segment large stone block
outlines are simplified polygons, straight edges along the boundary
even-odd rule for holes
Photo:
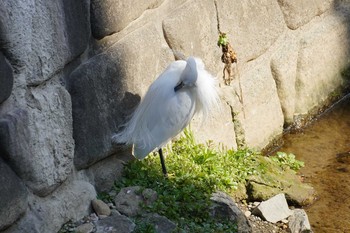
[[[71,100],[68,93],[62,85],[54,83],[50,83],[50,85],[27,89],[27,99],[28,107],[27,111],[18,109],[1,117],[0,122],[0,148],[5,152],[4,155],[6,159],[16,172],[25,182],[32,191],[37,195],[44,196],[51,192],[71,174],[73,163],[74,142],[72,136]]]
[[[350,54],[349,19],[340,15],[333,14],[322,17],[305,26],[302,31],[303,35],[301,39],[298,57],[296,87],[296,114],[306,114],[312,109],[320,106],[334,90],[343,85],[346,81],[341,77],[341,72],[350,65],[349,58]]]
[[[0,45],[16,70],[27,69],[28,73],[27,80],[29,84],[36,85],[52,77],[52,75],[84,51],[87,47],[90,34],[89,13],[89,0],[78,1],[62,0],[51,2],[43,0],[36,1],[30,0],[15,0],[11,1],[0,1]]]
[[[214,73],[221,68],[221,64],[220,56],[221,58],[220,50],[217,46],[218,33],[217,29],[216,14],[215,7],[212,1],[208,0],[191,0],[181,5],[163,20],[163,29],[165,38],[170,48],[177,53],[182,53],[186,56],[196,56],[201,58],[210,72]]]
[[[242,69],[241,83],[243,98],[243,118],[241,121],[244,131],[246,146],[254,148],[261,149],[268,145],[273,139],[282,134],[284,120],[279,98],[278,97],[275,81],[272,76],[270,68],[266,61],[266,58],[262,58],[255,61],[250,62]]]
[[[164,0],[148,0],[144,1],[130,0],[122,0],[118,1],[110,0],[91,0],[91,23],[93,36],[98,39],[100,39],[104,37],[120,31],[133,21],[142,15],[142,13],[148,9],[157,8]]]
[[[28,194],[26,187],[13,171],[9,168],[7,164],[0,158],[0,187],[1,185],[0,194],[0,231],[7,227],[14,222],[24,213],[27,208],[28,200],[27,196]]]
[[[54,232],[58,232],[63,224],[70,220],[76,221],[81,219],[91,212],[91,201],[96,198],[96,193],[93,186],[87,182],[81,181],[74,181],[62,185],[49,196],[45,198],[34,197],[30,204],[30,209],[18,222],[3,232],[6,233],[20,233],[27,232],[33,233]]]
[[[220,30],[227,33],[230,42],[237,53],[238,61],[240,63],[255,59],[265,52],[275,41],[282,33],[285,29],[285,25],[282,13],[279,6],[275,0],[270,0],[264,1],[260,0],[244,1],[218,0],[220,1],[216,1],[217,5]],[[213,20],[213,16],[209,19]]]
[[[237,149],[236,137],[234,127],[230,106],[226,104],[223,98],[220,104],[220,108],[212,110],[210,117],[204,121],[200,118],[195,116],[191,123],[191,130],[193,130],[196,141],[200,143],[205,143],[209,141],[209,140],[216,144],[224,147],[229,148]]]
[[[6,100],[10,95],[12,91],[13,83],[13,73],[11,65],[8,62],[2,52],[0,52],[0,104]]]
[[[117,132],[140,100],[140,98],[146,91],[148,87],[164,67],[160,61],[170,61],[173,57],[162,53],[161,42],[158,32],[153,24],[149,24],[129,34],[111,47],[105,52],[93,57],[85,63],[78,67],[70,76],[68,80],[69,86],[69,91],[72,97],[74,125],[75,153],[74,161],[77,168],[82,169],[114,153],[115,149],[112,145],[111,138],[113,133]]]
[[[311,20],[316,16],[320,15],[331,7],[334,0],[310,0],[306,1],[302,0],[277,0],[280,6],[283,13],[284,17],[286,23],[289,28],[294,30],[307,23]]]
[[[297,35],[290,33],[286,33],[281,39],[279,45],[276,50],[271,59],[271,63],[270,64],[273,77],[276,83],[277,90],[281,105],[284,116],[284,121],[286,125],[293,123],[295,110],[296,90],[295,85],[296,81],[297,67],[297,62],[299,47],[299,39]]]

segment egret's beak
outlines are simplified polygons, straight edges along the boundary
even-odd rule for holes
[[[177,85],[175,86],[174,91],[176,92],[182,88],[184,87],[184,83],[182,81]]]

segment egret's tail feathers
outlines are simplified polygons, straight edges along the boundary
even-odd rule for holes
[[[199,69],[198,72],[199,79],[197,82],[198,87],[197,90],[197,107],[196,111],[201,113],[204,119],[205,119],[215,111],[220,110],[220,98],[218,94],[217,85],[217,79],[202,67],[202,69]]]
[[[139,147],[136,145],[134,145],[133,152],[134,157],[136,157],[138,159],[144,159],[148,154],[152,152],[153,149],[149,148],[151,147]]]

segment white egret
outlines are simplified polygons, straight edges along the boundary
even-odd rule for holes
[[[210,73],[206,71],[202,60],[198,58],[190,57],[186,61],[180,60],[172,62],[160,76],[152,83],[144,97],[121,132],[113,135],[112,141],[116,143],[123,143],[134,146],[133,153],[137,159],[143,159],[151,152],[157,149],[159,153],[162,167],[163,174],[167,177],[167,172],[162,151],[162,147],[170,140],[182,131],[190,122],[194,114],[198,113],[202,114],[204,118],[209,114],[212,108],[218,106],[219,98],[215,86],[216,80]]]

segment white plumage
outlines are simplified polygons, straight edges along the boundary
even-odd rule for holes
[[[203,62],[199,58],[189,57],[187,61],[181,60],[172,62],[167,68],[152,84],[136,109],[122,131],[112,136],[112,140],[117,143],[124,143],[128,145],[134,145],[134,156],[139,159],[143,159],[151,152],[162,147],[170,140],[182,131],[190,122],[195,113],[199,113],[206,117],[210,112],[212,108],[217,106],[219,99],[215,86],[216,82],[213,76],[205,70]]]

